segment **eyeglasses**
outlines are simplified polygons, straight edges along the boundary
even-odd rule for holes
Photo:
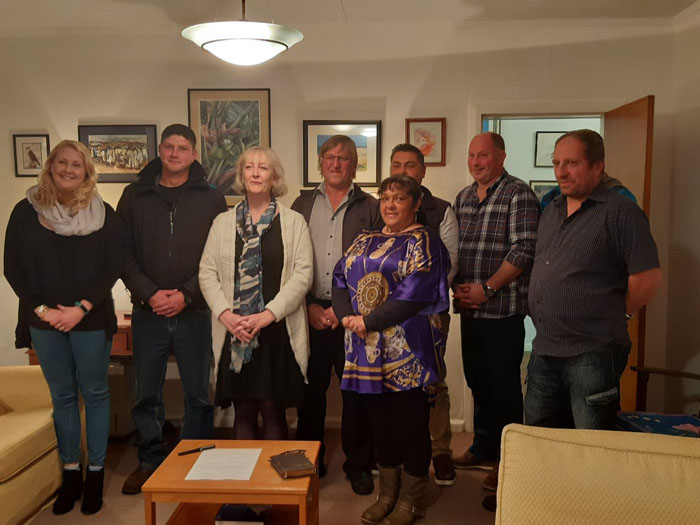
[[[345,155],[343,156],[329,154],[325,154],[323,158],[325,162],[333,163],[337,160],[341,162],[342,163],[346,163],[350,161],[350,157]]]

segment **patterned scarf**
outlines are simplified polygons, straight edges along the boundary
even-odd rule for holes
[[[261,217],[257,225],[253,224],[247,199],[238,206],[236,213],[236,229],[238,234],[244,242],[238,265],[238,278],[235,279],[233,312],[244,316],[264,311],[264,305],[262,289],[262,263],[261,240],[263,236],[269,228],[275,216],[277,208],[276,200],[273,196],[268,207]],[[241,369],[242,365],[251,361],[253,350],[259,346],[258,334],[247,344],[232,337],[231,344],[231,360],[230,369],[238,373]]]

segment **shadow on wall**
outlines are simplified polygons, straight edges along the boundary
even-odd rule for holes
[[[700,281],[694,278],[700,267],[700,259],[697,254],[683,246],[673,243],[670,250],[669,279],[669,306],[667,348],[663,367],[695,373],[700,373],[700,331],[698,327],[698,313],[700,309]],[[661,378],[652,376],[650,383],[663,384],[664,411],[670,413],[678,413],[697,414],[700,409],[700,382],[682,378]]]

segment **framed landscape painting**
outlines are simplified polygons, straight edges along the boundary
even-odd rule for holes
[[[335,120],[303,120],[303,182],[306,187],[318,185],[323,179],[318,166],[318,155],[324,142],[334,135],[341,134],[350,137],[355,144],[358,155],[358,164],[354,181],[360,186],[378,187],[381,177],[381,121]]]
[[[270,118],[270,89],[188,89],[188,102],[189,124],[197,136],[197,157],[208,175],[208,182],[223,192],[230,206],[240,199],[232,187],[236,174],[236,163],[241,153],[251,146],[271,147]]]
[[[49,134],[13,134],[13,139],[15,174],[16,177],[35,177],[40,173],[47,158],[50,150]]]
[[[152,160],[156,157],[157,143],[156,124],[143,124],[141,125],[78,125],[78,131],[79,141],[85,145],[89,150],[98,175],[98,182],[117,182],[126,183],[138,180],[137,174]]]
[[[417,147],[423,153],[426,166],[445,166],[446,162],[446,118],[406,118],[405,124],[406,142]]]

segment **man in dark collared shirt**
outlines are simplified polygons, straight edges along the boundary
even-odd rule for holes
[[[350,136],[334,135],[323,144],[319,152],[318,167],[324,180],[315,190],[303,190],[291,207],[303,215],[309,224],[314,256],[314,278],[311,292],[307,297],[309,325],[310,352],[303,405],[298,411],[297,440],[320,440],[319,466],[321,478],[326,474],[325,457],[324,430],[326,411],[326,395],[333,369],[340,381],[345,363],[344,336],[345,330],[339,323],[331,306],[333,271],[338,260],[362,230],[377,227],[381,224],[377,200],[353,183],[358,160],[356,147]],[[375,490],[370,470],[374,460],[374,447],[367,414],[356,392],[342,390],[343,408],[341,427],[342,448],[346,456],[343,468],[350,481],[353,491],[359,494],[368,494]]]
[[[453,459],[456,468],[467,469],[476,468],[488,470],[497,465],[500,453],[501,431],[506,424],[522,421],[522,397],[520,368],[524,347],[524,317],[527,312],[527,293],[530,270],[534,254],[540,207],[536,197],[526,183],[508,174],[504,168],[505,146],[502,137],[494,133],[482,133],[473,138],[469,146],[468,165],[475,182],[460,192],[454,205],[459,225],[459,269],[453,285],[455,305],[460,313],[463,363],[465,375],[474,398],[474,442],[464,455]],[[484,481],[484,488],[495,489],[497,482],[497,467]]]
[[[632,201],[607,187],[604,180],[604,143],[599,134],[589,129],[566,133],[556,142],[553,160],[555,174],[562,192],[545,210],[539,227],[536,253],[529,294],[530,310],[537,332],[533,345],[533,354],[528,365],[528,384],[525,402],[525,423],[538,426],[613,429],[619,404],[619,381],[626,364],[631,344],[626,321],[652,298],[660,282],[661,275],[656,247],[644,212]]]

